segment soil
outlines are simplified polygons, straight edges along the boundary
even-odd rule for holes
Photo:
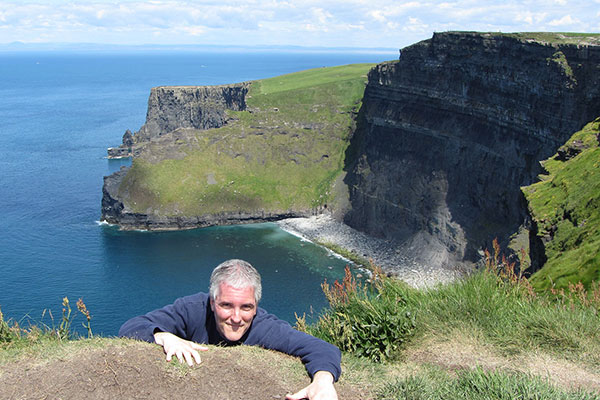
[[[191,368],[174,361],[167,363],[161,348],[155,345],[131,341],[117,341],[113,343],[107,342],[101,347],[84,346],[54,355],[40,361],[34,357],[0,364],[0,399],[169,399],[184,398],[207,399],[285,399],[286,393],[294,393],[309,384],[310,380],[300,360],[283,354],[258,348],[240,347],[230,348],[212,347],[208,352],[202,352],[202,363]],[[338,382],[336,386],[340,399],[361,399],[370,397],[361,388]]]
[[[227,348],[210,346],[209,350],[201,353],[202,363],[191,368],[174,360],[168,364],[160,346],[126,339],[95,339],[77,341],[27,350],[14,357],[4,356],[0,360],[0,399],[170,399],[183,398],[206,399],[280,399],[305,387],[310,381],[300,360],[281,353],[250,346],[231,347]],[[546,354],[532,354],[516,356],[503,355],[471,338],[458,335],[450,339],[430,338],[415,346],[407,349],[401,362],[377,367],[375,371],[350,359],[343,366],[345,371],[336,387],[340,400],[373,399],[380,384],[416,373],[425,366],[436,366],[451,373],[477,366],[489,370],[515,370],[543,377],[553,384],[565,388],[600,392],[600,373],[597,369],[554,358]]]

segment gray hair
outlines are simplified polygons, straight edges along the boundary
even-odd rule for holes
[[[235,259],[231,259],[219,264],[213,271],[210,278],[209,292],[211,299],[215,300],[220,291],[220,285],[223,283],[237,289],[242,289],[248,287],[254,287],[254,295],[257,305],[261,298],[262,292],[261,277],[257,270],[249,263],[243,260]]]

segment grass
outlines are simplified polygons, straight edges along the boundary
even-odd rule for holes
[[[585,288],[600,280],[600,152],[597,136],[600,132],[600,119],[597,119],[572,136],[564,147],[568,147],[575,143],[579,143],[582,150],[578,155],[567,161],[561,161],[556,157],[546,160],[543,164],[547,174],[540,177],[541,181],[522,189],[528,202],[531,215],[538,227],[538,234],[545,242],[545,253],[547,260],[543,268],[532,276],[531,281],[536,289],[563,288],[582,282]]]
[[[372,266],[372,263],[364,257],[361,256],[352,251],[346,249],[332,242],[318,241],[318,239],[315,243],[329,249],[335,253],[351,261],[356,265],[368,268]]]
[[[483,341],[499,349],[505,355],[541,350],[562,357],[596,367],[600,366],[600,358],[597,354],[600,349],[600,333],[598,329],[598,304],[594,307],[583,307],[572,304],[555,304],[549,294],[532,296],[525,288],[501,284],[492,274],[480,272],[465,280],[430,291],[413,293],[410,303],[417,311],[417,324],[418,334],[425,336],[442,332],[469,331],[481,337]]]
[[[323,314],[315,325],[307,326],[301,318],[297,327],[337,344],[350,353],[361,355],[392,369],[404,364],[405,354],[432,352],[438,364],[419,363],[412,366],[413,370],[400,372],[393,383],[389,376],[378,384],[378,399],[433,399],[460,398],[589,399],[598,397],[597,393],[560,388],[549,382],[546,373],[547,363],[536,376],[524,370],[515,360],[521,363],[544,354],[555,360],[565,360],[557,365],[576,365],[588,371],[600,372],[600,285],[588,293],[582,286],[558,294],[553,291],[536,292],[523,274],[499,255],[499,246],[495,246],[494,255],[487,253],[487,268],[478,271],[465,279],[426,290],[417,290],[376,271],[367,286],[363,287],[347,274],[344,281],[323,286],[331,308]],[[386,324],[394,333],[371,330],[372,335],[366,338],[356,333],[372,326],[373,316],[380,314],[379,302],[385,304],[388,317]],[[393,319],[408,313],[412,316],[412,329],[403,334]],[[382,357],[372,357],[360,350],[374,347],[372,342],[379,343]],[[489,360],[496,357],[514,368],[498,368]],[[431,343],[448,343],[445,355]],[[472,351],[472,360],[460,361],[463,351]],[[359,309],[356,304],[370,302],[372,306]]]
[[[331,307],[319,322],[322,326],[299,326],[317,335],[340,326],[339,322],[355,324],[345,326],[358,333],[344,353],[342,382],[372,392],[375,399],[385,400],[390,399],[592,399],[598,396],[595,388],[577,389],[565,384],[557,385],[556,376],[550,374],[548,359],[553,361],[564,374],[574,375],[581,371],[591,371],[592,377],[600,376],[600,286],[594,296],[587,296],[583,287],[557,295],[549,291],[536,294],[527,280],[499,255],[496,247],[493,255],[487,254],[488,266],[465,279],[425,290],[418,290],[374,270],[370,280],[360,284],[348,273],[343,281],[323,285]],[[16,363],[25,358],[45,360],[63,359],[86,348],[100,348],[114,342],[128,344],[126,340],[101,338],[74,340],[75,334],[63,338],[53,329],[30,327],[26,329],[0,318],[0,364]],[[281,376],[304,374],[300,363],[292,364],[282,359]],[[185,365],[167,365],[177,377],[186,376],[189,371]],[[250,356],[262,350],[255,348],[239,348],[237,357]],[[537,369],[530,369],[530,360],[542,357],[543,361]],[[397,328],[409,320],[411,329],[403,333]],[[364,350],[379,348],[379,358]],[[375,314],[380,315],[385,320],[373,323]],[[379,346],[379,342],[389,344],[389,351]],[[350,331],[341,332],[339,339]],[[326,337],[335,343],[336,337]]]
[[[66,296],[62,301],[62,314],[60,322],[56,324],[52,315],[51,311],[47,311],[52,321],[50,326],[41,322],[24,325],[16,321],[9,320],[5,320],[3,314],[0,309],[0,351],[0,359],[8,354],[18,353],[23,349],[29,349],[33,346],[53,347],[63,342],[67,342],[72,339],[81,338],[81,336],[73,330],[72,324],[75,319],[77,314],[73,315],[69,300]],[[91,316],[81,297],[76,304],[78,310],[87,321],[81,325],[86,329],[88,339],[92,339],[93,335],[91,325]],[[45,310],[43,315],[47,315]]]
[[[386,384],[377,393],[377,400],[434,400],[459,399],[482,400],[496,399],[501,400],[525,399],[534,400],[559,399],[563,400],[590,400],[598,398],[596,394],[582,390],[566,390],[557,388],[546,380],[539,377],[517,372],[497,371],[486,371],[480,368],[476,368],[472,370],[464,370],[459,372],[456,377],[452,376],[444,371],[433,369]]]
[[[136,212],[173,216],[198,216],[217,213],[269,211],[308,210],[335,202],[331,187],[337,177],[342,171],[345,153],[354,122],[353,113],[358,110],[366,82],[366,74],[373,64],[356,64],[337,67],[315,69],[253,82],[247,97],[247,111],[228,113],[236,120],[221,128],[203,131],[189,130],[182,133],[186,136],[185,144],[173,144],[179,157],[144,158],[144,154],[134,160],[133,165],[120,187],[120,193],[128,207]],[[166,154],[164,143],[150,145],[148,154]]]
[[[530,40],[535,41],[556,44],[582,44],[589,43],[596,44],[600,43],[600,33],[588,33],[566,32],[519,32],[517,33],[502,33],[501,35],[509,36],[528,41]]]

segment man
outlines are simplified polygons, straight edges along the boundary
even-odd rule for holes
[[[177,299],[173,304],[131,319],[120,328],[119,335],[157,343],[163,347],[168,362],[174,354],[180,362],[186,362],[191,366],[202,361],[198,351],[205,351],[209,349],[199,344],[232,345],[243,344],[260,346],[264,348],[280,351],[301,358],[312,380],[311,384],[294,394],[285,397],[291,400],[302,399],[321,400],[338,399],[333,383],[338,379],[341,372],[341,353],[337,347],[307,334],[293,329],[288,323],[277,318],[258,306],[262,291],[260,274],[250,264],[242,260],[228,260],[217,266],[212,273],[210,280],[209,294],[201,293]]]

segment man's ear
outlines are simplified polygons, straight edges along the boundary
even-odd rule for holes
[[[214,306],[214,302],[211,296],[210,299],[210,306],[212,311],[214,312],[215,310]]]

